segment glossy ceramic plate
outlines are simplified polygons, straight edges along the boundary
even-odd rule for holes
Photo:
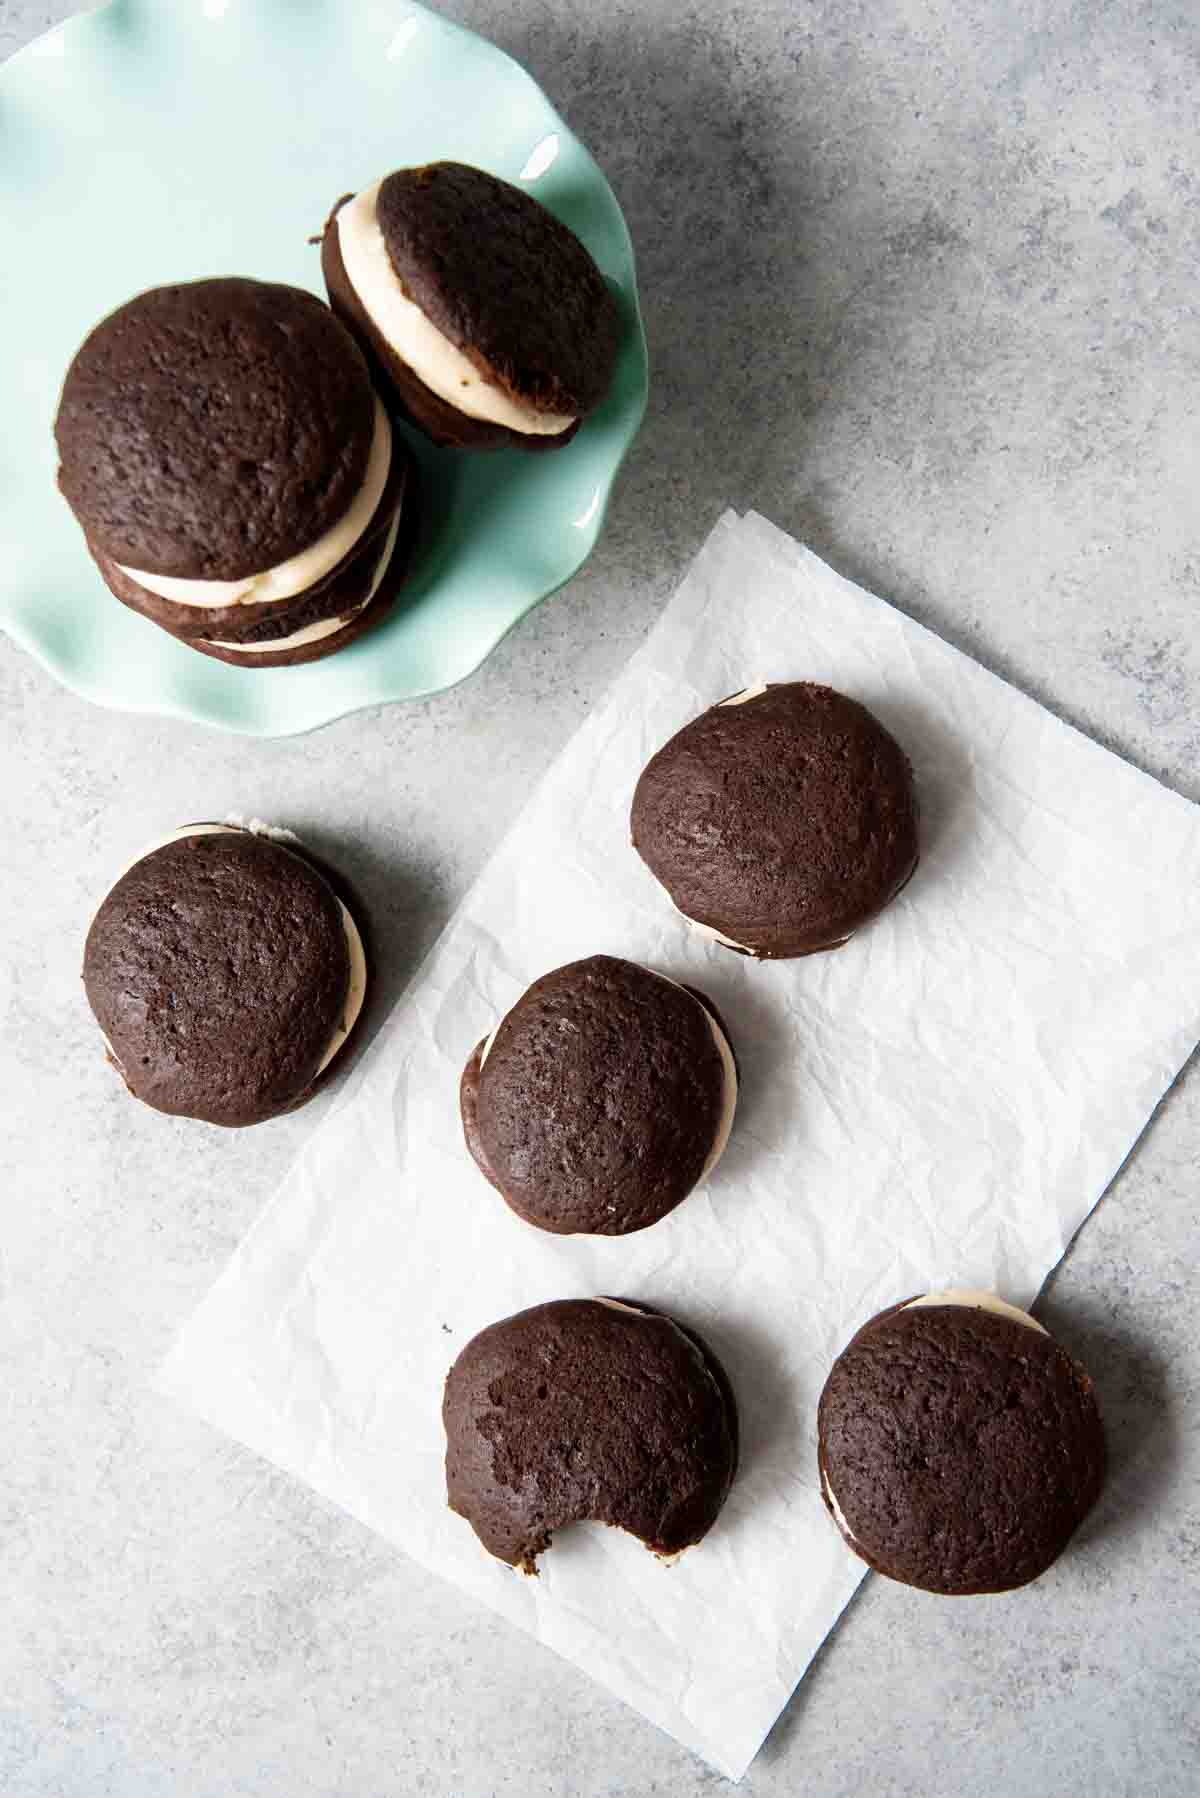
[[[238,732],[272,736],[305,731],[358,708],[442,690],[470,673],[523,614],[573,576],[597,540],[614,476],[641,423],[648,382],[631,244],[618,206],[600,171],[527,73],[493,46],[408,0],[117,0],[42,37],[0,69],[0,208],[8,249],[0,296],[4,413],[0,442],[0,622],[60,680],[87,698],[119,708],[177,715]],[[152,285],[232,272],[322,290],[317,248],[308,243],[336,199],[396,166],[443,158],[468,161],[525,186],[581,236],[619,297],[625,321],[624,345],[610,396],[564,451],[544,455],[443,453],[418,440],[428,511],[423,555],[390,620],[341,653],[311,665],[254,671],[225,665],[189,650],[112,599],[88,558],[78,529],[56,490],[52,423],[64,370],[88,329],[119,302]]]

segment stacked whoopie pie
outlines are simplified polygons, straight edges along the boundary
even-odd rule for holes
[[[387,613],[403,581],[418,530],[415,473],[400,421],[455,449],[563,450],[610,385],[621,327],[613,296],[579,240],[525,192],[463,164],[400,170],[337,203],[320,240],[330,307],[297,289],[232,277],[153,289],[124,305],[91,332],[68,370],[56,423],[61,485],[106,584],[121,601],[203,654],[251,668],[289,665],[336,653]],[[1006,1590],[1038,1576],[1057,1556],[1100,1492],[1105,1444],[1091,1381],[1032,1317],[988,1293],[947,1289],[903,1300],[866,1322],[833,1366],[819,1403],[819,1471],[824,1502],[849,1547],[889,1577],[944,1594]],[[359,1026],[369,979],[364,934],[345,883],[288,833],[233,819],[185,826],[145,852],[116,880],[87,933],[83,982],[113,1063],[133,1094],[159,1110],[232,1127],[262,1122],[307,1101],[329,1076]],[[480,1331],[450,1368],[443,1399],[448,1500],[492,1555],[531,1574],[557,1529],[586,1518],[622,1527],[664,1557],[697,1543],[716,1521],[738,1466],[737,1403],[721,1362],[696,1332],[642,1301],[606,1296],[541,1304]],[[632,800],[631,840],[677,911],[707,939],[757,961],[839,949],[902,892],[918,865],[918,806],[905,751],[863,704],[824,685],[755,684],[719,702],[679,731],[645,766]],[[627,960],[595,954],[539,978],[467,1057],[458,1094],[466,1149],[522,1223],[554,1233],[620,1236],[658,1224],[713,1174],[730,1138],[738,1096],[737,1060],[726,1024],[708,995]]]
[[[367,364],[352,339],[323,302],[295,288],[229,277],[155,289],[128,302],[94,328],[68,370],[58,414],[59,482],[107,585],[117,598],[191,647],[218,659],[248,667],[282,666],[328,656],[359,636],[389,610],[401,583],[415,536],[417,509],[412,459],[372,387]]]

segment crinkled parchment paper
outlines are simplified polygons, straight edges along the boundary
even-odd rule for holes
[[[949,1285],[984,1286],[1027,1304],[1103,1192],[1200,1033],[1200,811],[1079,734],[891,607],[847,582],[761,518],[724,516],[646,643],[549,772],[270,1204],[180,1338],[161,1379],[171,1394],[574,1662],[728,1775],[741,1775],[862,1575],[820,1505],[814,1457],[815,1404],[829,1363],[861,1320],[905,1294]],[[530,1580],[490,1560],[445,1503],[439,1406],[451,1358],[485,1324],[543,1299],[599,1293],[648,1298],[703,1331],[728,1366],[743,1409],[744,1465],[720,1523],[702,1545],[667,1567],[619,1532],[585,1525],[563,1533]],[[644,760],[696,712],[756,678],[826,680],[867,703],[901,739],[916,767],[925,820],[922,865],[900,901],[840,952],[760,966],[702,942],[678,919],[628,843],[628,803]],[[662,1224],[623,1240],[552,1237],[522,1224],[483,1181],[461,1144],[456,1087],[466,1054],[536,975],[594,951],[625,955],[708,989],[730,1025],[744,1076],[735,1134],[715,1176]]]

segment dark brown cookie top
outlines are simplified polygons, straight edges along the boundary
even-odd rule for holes
[[[380,185],[376,212],[390,260],[407,293],[445,337],[473,361],[481,373],[516,400],[546,413],[582,416],[594,409],[608,388],[616,359],[621,326],[617,306],[594,261],[574,233],[526,192],[482,170],[452,161],[393,172]]]
[[[897,1580],[933,1592],[962,1595],[1013,1589],[1037,1577],[1055,1560],[1100,1493],[1105,1465],[1104,1436],[1092,1383],[1083,1369],[1046,1334],[1002,1315],[976,1308],[937,1305],[919,1308],[892,1307],[867,1323],[834,1363],[818,1407],[819,1457],[826,1503],[835,1498],[847,1542],[869,1565]]]
[[[633,844],[681,912],[762,958],[791,957],[836,945],[882,909],[907,884],[918,858],[918,811],[909,763],[901,747],[864,706],[824,685],[794,682],[775,685],[744,703],[715,705],[681,730],[652,758],[637,783],[631,817]]]
[[[559,967],[534,983],[501,1022],[483,1065],[481,1043],[465,1069],[460,1095],[467,1143],[486,1176],[520,1216],[539,1227],[561,1233],[623,1234],[652,1225],[679,1204],[701,1177],[724,1117],[726,1069],[704,1005],[696,996],[635,964],[603,955]]]
[[[448,1503],[469,1522],[489,1553],[530,1573],[556,1530],[586,1518],[625,1529],[663,1556],[697,1543],[714,1523],[728,1493],[737,1464],[737,1411],[725,1372],[702,1340],[660,1313],[625,1300],[560,1300],[531,1308],[482,1330],[462,1351],[447,1377],[443,1405]]]
[[[327,882],[306,860],[274,841],[242,830],[176,839],[142,858],[119,879],[102,904],[87,935],[82,973],[88,1000],[131,1093],[158,1110],[231,1126],[255,1123],[288,1109],[308,1093],[345,1008],[350,978],[349,956],[339,903]]]
[[[273,568],[317,540],[345,514],[363,483],[374,429],[374,398],[366,363],[352,337],[322,302],[296,288],[238,278],[221,278],[153,289],[126,303],[91,331],[68,370],[56,422],[60,486],[96,552],[145,572],[200,579],[229,580]]]

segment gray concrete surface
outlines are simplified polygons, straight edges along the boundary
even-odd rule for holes
[[[0,968],[0,1393],[0,1791],[11,1798],[375,1798],[422,1792],[464,1798],[688,1798],[726,1783],[555,1659],[264,1465],[151,1396],[146,1378],[274,1185],[314,1113],[229,1137],[158,1117],[127,1102],[103,1061],[77,985],[81,931],[114,865],[178,819],[232,807],[278,817],[336,853],[364,889],[393,952],[385,976],[397,990],[549,760],[637,642],[724,504],[752,505],[1090,733],[1200,799],[1200,141],[1196,105],[1200,18],[1190,0],[759,0],[754,6],[645,0],[458,0],[447,8],[529,64],[609,171],[638,245],[654,372],[652,408],[598,553],[576,583],[522,625],[479,674],[446,698],[357,717],[301,741],[255,744],[90,709],[0,642],[3,964]],[[1029,1591],[995,1600],[938,1602],[869,1580],[743,1783],[754,1798],[1115,1794],[1175,1798],[1200,1790],[1200,1339],[1195,1298],[1200,1086],[1194,1061],[1052,1285],[1042,1313],[1095,1371],[1114,1453],[1109,1491],[1070,1558]],[[2,0],[0,54],[68,11],[54,0]]]

